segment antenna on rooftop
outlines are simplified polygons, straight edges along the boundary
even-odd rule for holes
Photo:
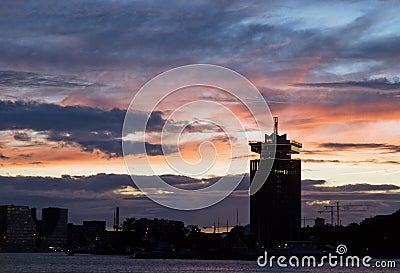
[[[277,135],[278,135],[278,117],[274,117],[274,134]]]
[[[119,221],[119,216],[120,210],[119,212],[119,207],[116,207],[114,211],[114,226],[113,226],[115,231],[119,231],[120,230]]]

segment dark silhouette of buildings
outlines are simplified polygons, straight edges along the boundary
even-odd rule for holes
[[[36,230],[36,226],[31,214],[31,210],[26,206],[3,205],[5,206],[0,206],[0,248],[4,251],[32,251],[35,247]]]
[[[325,225],[325,219],[323,218],[317,217],[316,219],[315,217],[314,223],[314,227],[321,227]]]
[[[92,253],[98,253],[104,250],[106,241],[107,241],[106,221],[83,221],[83,225],[77,225],[70,223],[68,225],[68,242],[67,246],[68,250],[77,250],[81,252]]]
[[[288,140],[286,134],[278,135],[278,118],[274,117],[275,124],[274,131],[271,135],[265,135],[265,142],[250,142],[251,151],[260,154],[261,159],[269,162],[272,166],[271,170],[265,182],[259,190],[254,194],[250,196],[250,222],[251,232],[255,234],[257,242],[260,247],[275,247],[283,244],[287,241],[292,241],[298,239],[299,233],[301,226],[301,160],[296,160],[291,158],[292,154],[299,154],[303,144],[294,141]],[[259,169],[260,163],[260,159],[250,161],[250,181],[252,183],[257,171],[263,172],[268,170]]]
[[[68,248],[71,249],[78,249],[85,245],[86,241],[85,240],[84,234],[83,225],[77,225],[72,223],[68,223],[68,231],[67,235],[68,241]]]
[[[198,226],[190,225],[185,227],[183,222],[164,219],[126,218],[122,225],[122,230],[116,231],[106,231],[106,221],[83,221],[82,225],[67,224],[69,242],[65,245],[57,245],[65,240],[64,233],[57,231],[66,223],[67,209],[50,208],[44,209],[44,220],[36,220],[37,227],[40,232],[49,231],[49,227],[53,227],[51,235],[47,237],[39,233],[35,233],[36,212],[24,206],[5,205],[0,207],[0,252],[33,252],[65,251],[72,253],[113,254],[130,255],[137,258],[161,258],[220,259],[243,259],[254,260],[263,253],[256,241],[255,234],[251,232],[248,225],[243,227],[237,225],[228,232],[218,233],[204,233]],[[315,226],[302,228],[298,240],[294,241],[283,237],[288,244],[281,248],[272,249],[277,253],[296,253],[297,249],[303,254],[309,244],[318,251],[334,252],[338,244],[345,244],[352,255],[364,256],[368,255],[374,258],[400,258],[400,236],[398,231],[400,227],[400,210],[390,215],[379,215],[366,219],[359,224],[354,223],[347,226],[340,226],[324,225],[322,218],[317,218]],[[39,242],[35,248],[35,241]],[[55,244],[48,245],[48,241]],[[54,237],[53,241],[47,240]]]
[[[119,231],[121,229],[119,221],[120,216],[119,215],[120,211],[119,207],[116,207],[114,213],[114,223],[113,225],[114,231]]]
[[[106,221],[83,221],[83,229],[84,237],[87,243],[94,243],[98,241],[104,241],[105,237],[106,229]]]
[[[321,246],[332,246],[333,248],[340,244],[345,244],[352,255],[364,256],[367,255],[376,258],[400,258],[400,232],[400,210],[397,211],[388,215],[377,215],[371,218],[367,218],[360,223],[352,223],[347,226],[333,226],[329,224],[321,225],[310,227],[306,227],[302,229],[302,234],[303,240],[312,240],[317,242]]]
[[[68,220],[68,209],[50,207],[42,209],[42,230],[41,228],[42,234],[41,233],[42,241],[42,246],[46,248],[47,247],[51,249],[58,248],[62,250],[67,243],[67,236],[68,226],[67,228]]]

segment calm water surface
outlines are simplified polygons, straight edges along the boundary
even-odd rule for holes
[[[68,256],[62,253],[47,253],[19,254],[0,253],[0,273],[20,273],[24,272],[28,273],[45,272],[57,273],[66,272],[82,273],[115,272],[166,272],[170,273],[177,272],[313,272],[342,272],[346,273],[363,272],[367,273],[396,272],[400,272],[400,268],[399,261],[397,261],[397,268],[391,269],[365,268],[331,268],[327,267],[321,268],[277,268],[276,266],[272,268],[267,267],[263,268],[258,267],[256,261],[237,261],[193,260],[171,260],[149,259],[134,259],[124,256],[90,255],[83,255],[77,254],[73,256]]]

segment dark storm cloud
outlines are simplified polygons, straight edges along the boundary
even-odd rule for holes
[[[191,211],[180,211],[163,207],[153,202],[139,192],[129,175],[103,174],[88,176],[73,176],[65,175],[60,178],[42,177],[10,177],[0,176],[0,196],[1,204],[27,205],[32,207],[42,208],[52,206],[69,208],[69,222],[79,223],[83,220],[107,220],[108,225],[112,225],[113,209],[116,205],[121,207],[121,218],[132,217],[162,218],[182,220],[189,224],[197,224],[201,226],[211,226],[213,221],[217,221],[218,216],[224,223],[228,218],[230,224],[236,223],[236,209],[239,209],[240,216],[239,220],[242,224],[247,223],[248,211],[248,196],[244,197],[233,194],[218,204],[206,209]],[[180,176],[167,175],[162,177],[170,184],[186,189],[200,188],[201,180]],[[134,179],[156,179],[151,176],[134,176]],[[238,190],[249,186],[239,185]],[[243,183],[247,183],[245,178]]]
[[[44,177],[23,177],[25,176],[12,177],[0,176],[0,188],[5,189],[0,191],[3,195],[9,190],[14,190],[27,196],[45,195],[47,194],[56,196],[65,194],[64,196],[73,199],[73,195],[76,193],[83,198],[91,199],[95,195],[104,195],[108,194],[115,195],[114,190],[117,190],[124,186],[131,186],[137,188],[128,175],[106,174],[99,174],[88,176],[76,176],[64,175],[60,178]],[[366,183],[360,184],[350,184],[339,186],[327,186],[325,180],[302,180],[302,186],[303,196],[307,196],[330,193],[343,193],[370,196],[370,194],[378,195],[372,192],[387,191],[389,196],[399,196],[399,194],[390,193],[390,191],[400,190],[400,187],[392,184],[385,184],[375,185]],[[185,189],[193,190],[207,187],[218,181],[220,177],[204,179],[197,179],[189,177],[176,175],[162,175],[161,178],[170,185]],[[237,191],[248,190],[249,184],[249,176],[245,175],[239,185],[236,189]],[[133,180],[138,179],[152,180],[156,178],[151,176],[133,176]],[[237,176],[229,176],[228,179],[237,179]],[[112,198],[123,198],[123,195],[117,195]],[[133,198],[144,198],[140,194]]]
[[[26,133],[20,132],[18,132],[14,134],[14,138],[15,140],[24,141],[30,141],[31,139],[31,137]]]
[[[5,101],[0,101],[0,118],[1,116],[0,130],[25,129],[31,129],[40,131],[52,130],[66,132],[73,130],[102,131],[118,132],[122,132],[122,122],[126,111],[118,109],[113,109],[109,111],[87,107],[77,106],[68,106],[64,107],[53,104],[16,101],[17,102]]]
[[[365,149],[374,149],[381,150],[393,153],[397,153],[400,152],[400,146],[382,143],[324,143],[319,145],[319,147],[337,150],[344,150]]]
[[[248,223],[249,200],[248,192],[249,176],[245,176],[234,193],[218,204],[206,209],[188,212],[164,208],[148,199],[138,191],[128,175],[99,174],[90,176],[73,176],[65,175],[60,178],[42,177],[10,177],[0,176],[0,199],[2,204],[26,205],[41,208],[50,206],[65,207],[69,209],[70,221],[78,223],[83,220],[106,219],[111,226],[113,214],[113,207],[120,206],[122,212],[121,217],[144,217],[151,218],[155,217],[182,220],[188,223],[210,226],[220,217],[222,222],[229,218],[229,223],[236,223],[236,209],[239,209],[241,225]],[[302,196],[303,206],[303,214],[312,217],[321,216],[316,212],[323,207],[323,203],[307,204],[307,202],[327,200],[332,202],[340,201],[342,205],[349,204],[357,204],[368,208],[368,213],[363,212],[347,214],[343,213],[342,218],[343,222],[360,221],[367,216],[378,214],[392,213],[399,208],[399,194],[392,192],[400,188],[394,185],[373,185],[367,184],[332,187],[325,187],[326,180],[302,180],[303,190]],[[216,181],[218,177],[203,180],[190,178],[182,176],[166,175],[161,177],[169,184],[181,188],[190,190],[208,186]],[[133,179],[155,179],[151,176],[134,176]],[[385,195],[376,191],[387,190]],[[344,206],[345,211],[351,208]]]
[[[43,162],[39,161],[32,161],[34,162],[30,162],[29,164],[36,165],[45,164]]]
[[[400,187],[393,185],[384,184],[380,185],[375,185],[364,183],[362,184],[351,184],[339,186],[327,187],[326,186],[317,188],[313,188],[314,191],[321,192],[343,192],[348,193],[355,192],[376,191],[385,191],[396,190],[400,189]]]
[[[322,192],[322,193],[329,192],[341,192],[346,193],[361,192],[380,191],[384,191],[399,190],[400,188],[399,186],[391,184],[381,184],[377,185],[365,183],[355,184],[347,184],[339,186],[328,186],[326,180],[313,180],[307,179],[309,180],[302,180],[302,190],[304,191],[317,193]]]
[[[114,4],[109,2],[89,1],[82,3],[78,1],[69,1],[64,3],[52,3],[46,6],[42,1],[37,4],[29,3],[25,6],[21,6],[9,4],[11,8],[5,10],[1,20],[4,38],[0,50],[3,62],[14,63],[49,64],[57,66],[92,66],[116,64],[125,65],[140,61],[141,67],[158,66],[177,61],[184,63],[192,62],[198,53],[206,53],[212,56],[224,50],[223,46],[226,40],[217,38],[219,34],[232,41],[235,35],[225,31],[234,21],[239,12],[224,12],[223,8],[228,8],[231,4],[222,4],[210,2],[203,4],[184,4],[159,2],[154,3],[136,2],[121,2]],[[16,32],[30,42],[25,43],[15,39]],[[27,9],[32,11],[23,15],[20,13]],[[9,31],[8,24],[13,24],[13,31]],[[175,50],[178,45],[187,50]],[[244,32],[241,37],[247,37]],[[244,40],[238,40],[245,45]]]
[[[154,113],[153,111],[148,120],[146,129],[150,131],[161,131],[164,125],[165,125],[165,121],[162,115],[163,115],[163,113],[159,111],[155,111]]]
[[[32,156],[32,154],[19,154],[18,157],[25,158],[31,158]]]
[[[365,183],[359,184],[349,184],[338,186],[328,186],[326,180],[302,180],[302,187],[303,215],[315,217],[318,215],[316,211],[324,209],[324,205],[331,204],[335,205],[339,201],[345,215],[343,219],[347,223],[356,221],[360,221],[363,217],[377,214],[390,213],[395,211],[399,208],[400,200],[399,186],[391,184],[379,184],[377,185]],[[352,214],[346,215],[347,210]],[[366,215],[366,210],[363,208],[368,208],[368,212]],[[356,208],[352,210],[352,206],[356,206]]]
[[[339,201],[341,208],[341,220],[343,224],[348,224],[352,222],[358,222],[362,220],[366,217],[379,214],[389,214],[399,209],[400,205],[400,187],[392,184],[379,184],[377,185],[365,183],[359,184],[350,184],[338,186],[328,186],[326,180],[302,180],[302,217],[308,218],[323,217],[328,215],[322,215],[317,211],[323,211],[330,212],[323,205],[335,205]]]
[[[54,195],[65,193],[66,198],[70,192],[71,195],[75,192],[83,191],[87,194],[86,198],[92,198],[91,193],[103,193],[117,188],[122,185],[130,185],[130,178],[126,175],[110,175],[100,174],[93,176],[73,176],[65,175],[60,178],[42,177],[31,177],[27,176],[11,177],[0,176],[1,184],[3,188],[10,187],[15,187],[15,190],[22,192],[27,195],[41,195],[46,193],[44,192],[53,191]]]
[[[375,59],[379,60],[380,59],[384,59],[391,63],[389,58],[393,58],[392,63],[399,59],[400,49],[400,38],[397,34],[396,36],[390,36],[385,39],[372,39],[367,43],[359,43],[352,53],[353,57],[357,57],[360,58],[368,56]]]
[[[359,161],[353,160],[346,160],[330,159],[332,160],[326,159],[302,159],[302,162],[307,163],[337,163],[350,164],[357,165],[363,163],[383,164],[400,164],[400,161],[392,160],[379,161],[375,159],[357,160]],[[326,151],[323,153],[325,154],[328,152]]]
[[[0,66],[10,69],[23,66],[32,71],[54,71],[62,75],[47,79],[45,74],[35,75],[39,80],[27,81],[34,86],[39,85],[87,85],[85,80],[70,81],[61,74],[78,74],[84,78],[102,78],[92,71],[124,71],[134,78],[140,85],[159,73],[176,66],[194,63],[211,63],[223,65],[236,70],[248,77],[284,77],[283,85],[301,79],[329,84],[339,76],[344,80],[349,80],[376,77],[377,71],[395,71],[399,60],[398,34],[390,34],[388,38],[371,35],[374,27],[386,22],[385,12],[392,9],[390,3],[383,2],[362,12],[358,3],[349,4],[347,13],[342,16],[333,15],[335,7],[318,2],[308,5],[299,4],[295,1],[283,5],[278,1],[252,1],[244,3],[240,1],[165,2],[125,1],[116,2],[104,1],[27,2],[23,5],[7,1],[2,3],[0,22],[2,41],[0,45]],[[65,92],[50,100],[78,103],[87,100],[105,105],[111,97],[125,99],[125,95],[108,93],[107,87],[103,92],[85,89],[75,93]],[[353,94],[342,97],[332,100],[332,94],[326,101],[337,104],[350,101],[382,99],[382,97],[362,94]],[[18,90],[6,91],[2,97],[23,95],[46,100],[55,95],[53,90],[45,89],[40,96]],[[315,16],[306,17],[310,12],[309,7],[319,9],[327,17],[314,24],[307,22]],[[31,78],[29,71],[26,75],[12,75],[17,79],[22,76],[21,81],[11,80],[6,84],[18,86],[26,84],[25,78]],[[297,96],[287,95],[293,100],[311,99],[309,93]],[[382,83],[374,85],[392,90],[395,86]],[[359,69],[355,72],[346,70],[356,65]],[[399,33],[393,24],[391,32]],[[279,96],[267,98],[281,101]],[[330,69],[345,65],[337,71]],[[321,97],[311,96],[320,102]],[[373,88],[370,82],[365,88]],[[373,69],[368,65],[373,61]]]
[[[302,159],[302,162],[307,163],[341,163],[344,161],[338,160],[332,160],[316,159]]]
[[[350,193],[342,192],[327,192],[323,193],[311,193],[303,194],[303,200],[305,201],[324,200],[332,202],[337,201],[346,201],[350,202],[359,201],[365,201],[371,206],[375,206],[375,202],[380,202],[378,201],[387,202],[393,202],[397,204],[397,210],[400,206],[400,200],[399,202],[400,194],[398,193],[394,193],[390,192],[386,193],[381,193],[367,192],[369,193],[361,192],[354,192]],[[383,209],[385,208],[380,208]]]
[[[8,157],[0,153],[0,160],[6,160],[11,158],[9,157]]]
[[[327,182],[324,180],[319,180],[305,179],[307,180],[302,180],[302,190],[308,190],[316,188],[316,186],[320,186],[325,184]]]
[[[58,75],[48,75],[30,72],[12,71],[0,71],[0,86],[11,87],[22,87],[20,88],[29,87],[65,87],[69,88],[74,87],[81,87],[90,86],[94,83],[86,82],[82,81],[75,77]]]
[[[346,192],[351,192],[370,191],[387,191],[396,190],[400,189],[400,187],[393,185],[387,184],[375,185],[364,183],[363,184],[359,184],[347,185],[331,187],[328,191],[337,192],[343,191]]]
[[[215,124],[207,122],[208,123],[198,121],[194,121],[185,127],[185,131],[189,132],[193,132],[214,133],[219,133],[223,132],[223,129],[219,126]]]
[[[0,101],[0,130],[20,130],[29,129],[45,133],[48,140],[80,145],[84,151],[93,152],[96,148],[111,156],[122,156],[122,151],[121,143],[122,127],[125,111],[115,108],[109,111],[100,109],[80,106],[61,106],[52,104],[29,102],[22,102]],[[162,117],[162,112],[153,112],[147,124],[147,131],[156,132],[160,130],[165,122]],[[146,143],[146,147],[149,155],[156,155],[161,153],[161,146],[156,144]],[[132,146],[126,151],[130,154],[136,154],[144,152],[138,148],[144,144],[132,142]],[[14,133],[14,138],[17,140],[29,141],[29,136],[25,133]],[[135,121],[139,123],[146,120],[146,115],[138,112],[129,114],[135,115]],[[135,128],[135,124],[131,124],[132,130]]]
[[[392,82],[385,78],[370,80],[362,81],[355,81],[337,82],[305,83],[295,84],[295,86],[321,87],[345,88],[350,87],[360,87],[381,90],[395,90],[400,89],[400,82]]]
[[[357,42],[364,36],[377,19],[371,16],[375,11],[363,15],[352,22],[332,28],[304,27],[301,19],[290,19],[290,13],[296,14],[296,2],[290,3],[285,7],[278,2],[265,3],[261,2],[244,3],[239,1],[222,2],[214,1],[192,2],[141,2],[73,1],[60,3],[33,2],[20,5],[13,3],[4,3],[1,21],[1,29],[4,37],[0,49],[2,63],[49,65],[67,68],[83,66],[92,67],[115,65],[124,66],[140,63],[141,68],[152,69],[196,62],[205,62],[220,63],[231,58],[230,64],[247,66],[249,59],[254,58],[256,66],[252,72],[259,70],[260,58],[284,60],[284,63],[277,63],[270,71],[287,70],[295,64],[290,59],[296,56],[299,65],[307,58],[319,53],[321,58],[325,60],[333,56],[348,56],[348,58],[368,58],[371,52],[380,52],[384,57],[389,45],[374,40],[365,45]],[[355,42],[348,44],[349,37]],[[391,46],[391,52],[397,47]]]
[[[189,190],[195,190],[207,187],[212,185],[218,181],[221,177],[206,178],[202,179],[198,179],[184,176],[174,175],[161,175],[160,177],[167,183],[178,188]],[[249,187],[249,175],[244,175],[241,180],[241,182],[236,189],[236,191],[247,191]],[[237,176],[234,175],[230,176],[225,176],[226,181],[233,180],[237,179]]]

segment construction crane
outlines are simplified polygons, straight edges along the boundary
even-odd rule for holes
[[[333,227],[334,223],[334,212],[336,212],[337,224],[339,226],[341,225],[340,216],[340,211],[346,212],[349,211],[356,212],[367,211],[362,209],[358,210],[351,210],[345,209],[347,210],[340,209],[343,208],[348,207],[365,206],[369,206],[367,205],[357,205],[351,204],[339,205],[339,202],[336,202],[336,205],[326,205],[324,206],[325,210],[321,210],[317,212],[321,214],[324,213],[330,213],[331,215],[331,224]]]
[[[326,213],[330,213],[331,215],[331,223],[332,227],[334,224],[334,207],[336,206],[330,205],[325,205],[325,207],[324,205],[325,209],[330,208],[330,210],[322,210],[318,211],[319,214]]]

